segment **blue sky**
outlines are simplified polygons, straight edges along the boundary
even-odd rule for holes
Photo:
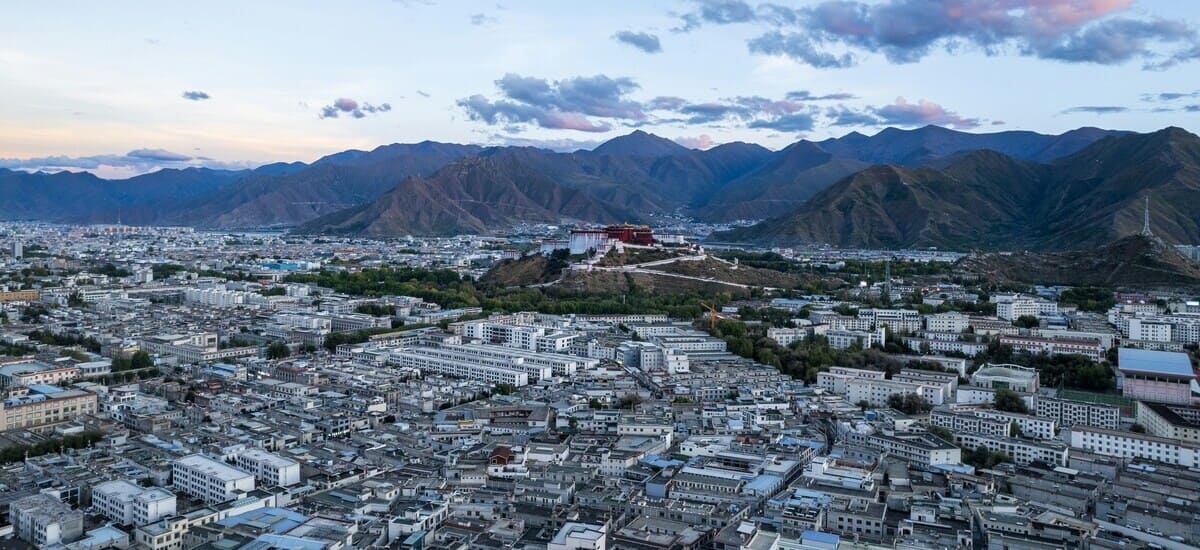
[[[1085,125],[1147,131],[1174,124],[1197,131],[1200,107],[1200,2],[1164,0],[827,0],[744,2],[739,0],[591,2],[365,0],[336,2],[21,2],[5,7],[6,29],[0,36],[0,167],[88,169],[112,178],[172,165],[248,166],[274,161],[310,160],[340,150],[422,140],[571,147],[587,146],[639,128],[695,146],[741,140],[778,148],[794,141],[934,123],[976,132],[1015,129],[1058,132]]]

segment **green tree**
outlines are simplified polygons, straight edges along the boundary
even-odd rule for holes
[[[928,427],[928,432],[938,437],[947,442],[954,443],[953,432],[947,428],[940,426],[932,425]]]
[[[996,410],[1015,413],[1028,414],[1029,410],[1023,398],[1017,393],[1008,389],[1000,389],[996,391],[993,405]]]
[[[287,345],[281,341],[275,341],[267,348],[266,353],[268,359],[282,359],[288,357],[291,352]]]
[[[153,360],[147,351],[139,350],[132,355],[130,359],[130,369],[141,369],[153,366]]]
[[[894,394],[890,395],[887,401],[889,407],[900,411],[905,414],[912,415],[928,412],[932,409],[932,404],[922,397],[914,393],[905,393],[903,394]]]
[[[1014,325],[1021,328],[1035,328],[1040,326],[1040,321],[1036,316],[1028,315],[1022,315],[1013,321]]]

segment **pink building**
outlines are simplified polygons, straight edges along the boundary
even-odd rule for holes
[[[1196,383],[1196,376],[1188,355],[1184,353],[1145,350],[1130,348],[1120,348],[1118,352],[1118,383],[1125,397],[1143,401],[1183,405],[1193,404],[1193,387]]]

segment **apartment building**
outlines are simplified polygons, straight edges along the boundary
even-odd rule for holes
[[[553,370],[549,367],[534,367],[535,376],[531,376],[526,368],[516,369],[512,362],[479,357],[452,350],[422,347],[417,347],[390,354],[388,362],[394,365],[495,384],[506,384],[518,387],[528,385],[531,378],[549,378]]]
[[[939,408],[931,412],[930,420],[931,424],[947,428],[955,432],[970,432],[993,436],[1007,437],[1014,435],[1014,429],[1022,436],[1044,439],[1053,439],[1057,432],[1057,426],[1054,421],[1027,415],[989,409],[952,410]]]
[[[862,443],[873,449],[899,457],[913,463],[926,466],[945,464],[961,464],[961,448],[930,434],[896,435],[889,435],[882,433],[875,433],[865,437]],[[852,441],[860,438],[851,438]]]
[[[1192,406],[1173,405],[1157,403],[1139,402],[1136,415],[1137,423],[1144,427],[1149,434],[1160,437],[1200,445],[1200,408]]]
[[[1153,435],[1089,427],[1077,426],[1071,429],[1068,439],[1070,446],[1097,454],[1128,459],[1140,458],[1191,468],[1200,468],[1200,444],[1165,438]]]
[[[251,448],[240,452],[235,457],[235,463],[238,468],[252,474],[259,485],[268,487],[275,486],[285,487],[300,483],[300,464],[295,461],[258,448]]]
[[[886,326],[889,331],[907,333],[915,332],[921,329],[922,321],[920,314],[917,310],[864,308],[858,311],[858,318],[868,320],[872,329],[878,329]]]
[[[92,506],[94,510],[112,521],[122,525],[131,526],[145,525],[176,514],[176,497],[173,493],[157,487],[146,488],[125,480],[113,480],[97,484],[92,487]]]
[[[996,304],[996,316],[1000,319],[1011,322],[1023,316],[1032,316],[1036,317],[1054,315],[1058,313],[1057,303],[1039,298],[1021,295],[997,295],[992,299]]]
[[[1063,467],[1067,466],[1069,459],[1069,449],[1067,445],[1055,440],[1036,440],[969,432],[954,432],[955,443],[964,448],[971,449],[983,447],[993,452],[1002,452],[1011,457],[1016,464],[1023,465],[1039,462]]]
[[[1094,361],[1104,361],[1106,350],[1099,340],[1067,338],[1012,335],[1000,335],[999,340],[1000,344],[1010,346],[1015,350],[1027,352],[1033,354],[1065,355],[1076,354],[1082,355]]]
[[[806,338],[808,334],[808,330],[804,328],[773,328],[768,328],[767,337],[776,342],[779,346],[788,347],[796,342],[801,341]]]
[[[829,330],[825,333],[829,346],[834,349],[847,349],[857,343],[861,348],[866,349],[876,345],[883,345],[886,340],[886,328],[881,328],[875,331],[833,330]]]
[[[31,359],[21,359],[16,361],[0,362],[0,389],[15,386],[29,386],[37,384],[55,385],[74,380],[80,376],[80,371],[78,367],[71,365],[57,365]]]
[[[174,487],[181,492],[209,504],[215,504],[237,498],[239,494],[255,490],[255,479],[254,475],[228,465],[223,462],[202,455],[194,454],[175,460],[172,464],[172,478]]]
[[[1080,426],[1086,426],[1116,430],[1120,423],[1120,407],[1110,405],[1047,397],[1039,395],[1035,400],[1034,415],[1040,417],[1055,420],[1063,427]]]
[[[35,393],[31,393],[10,397],[0,402],[0,429],[5,431],[18,429],[37,430],[45,430],[62,423],[70,421],[81,415],[95,414],[98,409],[98,399],[96,394],[80,390],[66,390],[53,386],[34,386]]]
[[[969,327],[969,317],[964,314],[956,312],[948,312],[944,313],[928,315],[924,316],[925,326],[925,330],[932,332],[959,333],[963,332]]]
[[[56,547],[76,540],[83,535],[84,513],[72,509],[68,504],[49,494],[39,493],[13,501],[9,506],[8,519],[15,535],[20,539],[38,548]]]

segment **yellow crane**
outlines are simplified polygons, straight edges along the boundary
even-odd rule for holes
[[[716,321],[720,316],[717,311],[715,307],[709,304],[705,303],[700,303],[701,306],[705,308],[709,311],[710,321],[710,331],[715,329]]]

